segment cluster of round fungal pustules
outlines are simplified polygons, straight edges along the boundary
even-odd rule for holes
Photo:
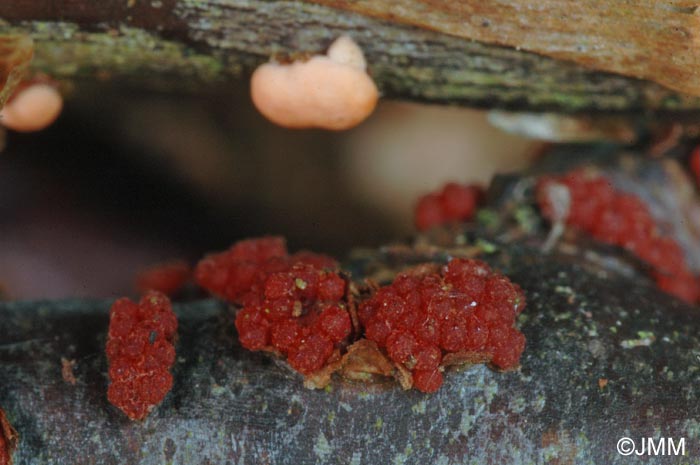
[[[126,298],[115,301],[110,310],[110,321],[106,349],[109,366],[110,384],[108,390],[108,400],[133,420],[140,420],[146,417],[153,408],[160,403],[172,387],[173,381],[170,369],[175,360],[174,341],[177,329],[177,319],[166,296],[157,292],[147,292],[137,304]]]
[[[290,365],[299,372],[308,375],[321,369],[333,354],[347,342],[352,330],[351,319],[345,302],[346,282],[337,272],[298,262],[288,270],[270,273],[265,280],[263,293],[258,301],[249,303],[237,314],[235,322],[241,344],[251,350],[273,349],[286,356]]]
[[[262,238],[239,241],[226,251],[208,255],[198,263],[195,269],[195,280],[198,285],[212,293],[232,303],[245,305],[250,302],[258,302],[263,295],[266,279],[270,273],[290,270],[291,266],[298,263],[311,265],[319,269],[338,269],[338,264],[336,260],[328,256],[304,251],[289,255],[284,239],[280,237],[264,237]]]
[[[324,255],[307,252],[288,254],[285,241],[277,236],[238,242],[227,251],[205,257],[196,267],[195,278],[198,284],[209,291],[243,307],[238,313],[235,322],[242,346],[251,350],[263,350],[279,352],[287,357],[290,365],[302,374],[310,374],[322,368],[333,354],[346,343],[352,329],[351,320],[345,300],[347,283],[338,271],[338,263],[333,259]]]
[[[692,303],[700,300],[700,290],[697,279],[685,260],[683,251],[679,244],[671,237],[662,233],[646,204],[636,196],[616,190],[608,179],[603,176],[581,169],[558,176],[545,176],[539,179],[536,188],[536,198],[544,217],[554,221],[563,221],[567,224],[590,234],[599,241],[625,248],[653,267],[652,275],[659,288],[687,302]]]
[[[373,111],[378,101],[379,93],[373,81],[366,72],[366,63],[362,51],[349,36],[341,36],[330,47],[326,55],[316,55],[306,60],[299,60],[288,63],[269,62],[258,67],[251,78],[251,95],[254,105],[267,119],[283,127],[299,129],[306,128],[318,128],[334,130],[345,130],[357,125],[368,117]]]
[[[399,275],[392,284],[371,290],[359,307],[359,322],[354,316],[354,302],[359,295],[350,296],[347,279],[331,258],[307,252],[289,255],[281,238],[269,237],[239,242],[227,251],[207,257],[197,266],[195,276],[200,285],[240,307],[235,322],[242,346],[251,350],[262,350],[284,355],[292,368],[307,376],[317,374],[340,359],[350,344],[364,338],[374,341],[379,351],[412,377],[409,384],[424,392],[434,392],[441,385],[443,367],[450,364],[489,362],[502,370],[517,367],[526,339],[514,326],[516,317],[525,305],[525,298],[519,287],[478,260],[454,259],[444,266],[427,265]]]
[[[517,366],[525,344],[525,337],[514,326],[516,317],[525,306],[525,298],[520,288],[505,277],[493,271],[482,261],[471,259],[453,259],[445,266],[435,269],[420,268],[415,271],[398,275],[392,284],[380,288],[372,297],[360,304],[358,311],[359,319],[365,330],[365,336],[386,350],[390,358],[411,372],[413,385],[422,392],[434,392],[442,383],[443,362],[449,354],[453,360],[466,360],[474,362],[490,362],[500,369],[509,369]]]
[[[448,223],[466,221],[472,219],[483,196],[483,190],[475,185],[463,185],[456,183],[448,183],[439,191],[427,194],[419,198],[415,208],[414,217],[416,228],[420,231]]]

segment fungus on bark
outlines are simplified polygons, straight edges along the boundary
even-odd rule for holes
[[[244,305],[259,301],[264,292],[265,282],[269,274],[288,270],[296,263],[308,264],[320,269],[338,269],[338,263],[332,258],[325,255],[304,251],[289,255],[284,238],[272,236],[240,241],[225,251],[208,255],[199,262],[195,269],[195,279],[197,284],[203,288],[231,303]]]
[[[275,236],[239,241],[227,251],[206,257],[197,266],[197,280],[200,285],[239,306],[235,321],[241,346],[250,350],[263,351],[285,356],[289,365],[305,376],[305,386],[315,388],[326,386],[335,372],[352,379],[366,379],[374,375],[395,376],[404,388],[415,387],[424,392],[434,392],[441,386],[444,366],[488,362],[501,369],[517,368],[526,339],[515,327],[515,319],[525,306],[525,297],[520,288],[479,260],[454,259],[444,266],[425,264],[399,274],[392,284],[381,287],[369,285],[363,292],[350,284],[346,273],[340,272],[337,263],[328,257],[307,252],[288,255],[283,239]]]
[[[440,191],[427,194],[419,198],[415,208],[414,221],[418,230],[424,230],[450,222],[467,221],[472,218],[483,195],[483,190],[475,185],[463,185],[452,182],[445,185]]]
[[[453,259],[444,267],[425,266],[399,274],[392,284],[380,288],[374,295],[359,306],[358,315],[365,329],[365,336],[387,352],[390,359],[410,372],[412,378],[408,384],[424,392],[434,392],[441,386],[443,378],[442,373],[444,365],[466,362],[489,362],[501,369],[511,369],[518,366],[520,357],[525,347],[525,337],[515,327],[515,319],[525,306],[525,298],[521,289],[506,277],[492,270],[486,263],[471,259]]]
[[[379,95],[377,88],[370,76],[366,72],[366,64],[362,51],[352,39],[346,36],[341,36],[330,46],[327,55],[316,55],[305,61],[300,60],[287,64],[272,62],[264,64],[257,68],[251,77],[251,96],[254,104],[263,115],[274,123],[287,128],[319,128],[333,130],[344,130],[355,126],[367,118],[375,108]]]
[[[602,242],[619,246],[635,254],[653,268],[651,274],[659,288],[689,303],[696,302],[700,296],[697,280],[685,259],[683,250],[671,236],[664,234],[653,218],[647,205],[638,197],[615,189],[606,177],[580,168],[560,176],[545,176],[539,179],[536,189],[537,200],[544,217],[555,223],[562,221],[562,215],[551,194],[552,187],[568,191],[569,204],[564,221],[569,225],[582,230]]]
[[[51,83],[41,82],[34,82],[20,87],[10,98],[5,106],[0,111],[0,124],[9,129],[20,132],[34,132],[44,129],[53,123],[59,116],[63,106],[63,99],[59,91]]]
[[[235,323],[242,346],[250,350],[261,350],[285,355],[291,367],[305,375],[310,375],[324,367],[333,354],[336,361],[339,357],[339,350],[347,347],[353,326],[346,299],[347,282],[338,270],[338,263],[330,257],[310,252],[288,254],[284,239],[276,236],[239,241],[226,251],[207,256],[197,264],[195,275],[199,285],[232,303],[243,306],[237,313]]]
[[[339,349],[346,347],[353,328],[345,297],[346,293],[346,282],[338,272],[320,269],[312,265],[300,263],[292,266],[289,270],[271,273],[265,281],[263,294],[258,302],[249,303],[238,313],[235,321],[241,343],[246,349],[275,351],[285,355],[290,366],[304,375],[309,375],[323,368],[334,354],[339,355]]]
[[[160,403],[172,387],[173,379],[169,371],[175,360],[174,340],[177,329],[177,318],[166,295],[156,292],[148,292],[137,304],[126,298],[115,301],[110,310],[110,320],[106,351],[109,362],[109,379],[108,398],[111,403],[120,409],[132,420],[140,420],[146,417],[153,408]]]

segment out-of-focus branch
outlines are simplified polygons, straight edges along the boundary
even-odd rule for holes
[[[34,38],[36,45],[34,67],[60,78],[86,78],[109,79],[162,89],[177,88],[199,89],[212,83],[229,81],[245,75],[272,55],[322,51],[340,34],[350,34],[364,49],[370,72],[385,96],[443,103],[540,111],[587,112],[662,112],[679,116],[693,114],[700,109],[700,99],[676,93],[654,83],[597,71],[567,62],[511,48],[477,42],[440,32],[354,12],[303,2],[248,0],[108,0],[97,2],[87,0],[21,1],[0,3],[0,33],[26,32]]]

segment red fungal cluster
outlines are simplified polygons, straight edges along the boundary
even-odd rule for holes
[[[199,262],[195,270],[195,279],[198,285],[232,303],[244,304],[260,300],[266,280],[269,274],[288,270],[293,265],[297,263],[308,264],[320,269],[327,268],[334,269],[338,267],[337,262],[330,257],[309,252],[301,252],[291,255],[287,253],[286,245],[284,239],[279,237],[265,237],[237,242],[229,250],[207,256]]]
[[[549,176],[541,178],[538,182],[536,190],[537,201],[544,216],[553,221],[564,220],[567,224],[583,230],[602,242],[620,246],[634,253],[654,268],[653,276],[658,286],[663,290],[679,298],[691,303],[700,298],[700,292],[696,278],[685,261],[683,251],[676,241],[660,232],[647,206],[636,196],[615,190],[606,178],[583,170],[576,170],[561,176]],[[558,218],[557,200],[552,197],[553,186],[564,187],[569,196],[566,218]]]
[[[303,263],[296,263],[289,270],[270,273],[265,280],[261,299],[246,305],[237,315],[235,322],[241,344],[251,350],[259,350],[271,347],[288,357],[289,364],[298,371],[308,375],[322,368],[336,349],[348,339],[352,328],[350,317],[343,300],[346,290],[346,282],[338,273]]]
[[[372,297],[361,304],[358,311],[359,319],[365,329],[365,336],[385,349],[391,359],[412,372],[414,387],[424,392],[435,392],[442,383],[442,358],[448,354],[458,354],[469,360],[489,361],[499,368],[506,369],[517,366],[525,344],[525,338],[514,326],[516,316],[525,307],[525,298],[519,287],[478,260],[454,259],[439,271],[400,274],[391,285],[380,288]]]
[[[418,230],[425,230],[432,227],[455,221],[465,221],[471,219],[483,194],[481,188],[473,185],[462,185],[455,183],[447,183],[441,191],[428,194],[420,198],[415,208],[415,224]]]
[[[165,263],[158,264],[139,273],[136,279],[136,287],[139,293],[143,294],[149,291],[157,291],[170,296],[178,292],[187,282],[190,278],[191,272],[189,264],[183,260],[176,260]]]
[[[108,390],[108,398],[111,403],[119,408],[131,419],[138,420],[145,418],[152,408],[161,402],[172,386],[173,378],[169,371],[175,360],[174,340],[177,328],[177,319],[166,296],[157,292],[148,292],[137,304],[126,298],[115,301],[110,310],[110,322],[106,348],[109,365],[110,384]]]
[[[424,392],[434,392],[442,383],[443,366],[461,361],[476,362],[488,361],[501,369],[517,367],[526,339],[514,326],[516,316],[525,306],[525,298],[519,287],[478,260],[455,259],[445,266],[400,274],[392,284],[381,288],[360,305],[359,319],[367,339],[371,340],[397,364],[411,372],[413,385]],[[240,306],[235,322],[241,344],[247,349],[271,351],[286,356],[289,364],[303,375],[313,375],[339,359],[353,338],[362,335],[362,328],[354,328],[349,307],[346,279],[338,272],[337,263],[328,257],[307,252],[289,255],[282,238],[268,237],[239,242],[225,252],[209,256],[199,263],[195,272],[197,282],[212,292]]]
[[[243,306],[236,316],[236,325],[242,345],[251,350],[274,350],[286,355],[291,366],[303,374],[310,374],[323,367],[336,349],[343,345],[351,333],[351,321],[344,300],[346,292],[346,281],[337,271],[338,263],[330,257],[309,252],[300,252],[289,256],[284,240],[278,237],[267,237],[238,242],[227,251],[206,257],[196,267],[195,278],[199,285],[229,301]]]

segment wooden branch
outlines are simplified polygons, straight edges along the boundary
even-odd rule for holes
[[[529,0],[499,0],[493,1],[471,0],[358,0],[350,2],[343,0],[309,0],[318,3],[427,28],[465,38],[516,47],[561,59],[573,61],[592,68],[655,81],[675,90],[700,96],[700,74],[696,72],[700,64],[700,18],[697,1],[687,0],[605,0],[601,1],[541,0],[535,3]]]
[[[520,371],[499,373],[482,366],[446,373],[444,386],[434,395],[402,391],[396,383],[360,384],[335,380],[327,390],[305,390],[300,376],[262,354],[245,351],[236,341],[231,315],[222,304],[210,301],[179,305],[180,331],[174,390],[144,422],[132,422],[106,401],[106,362],[103,350],[108,319],[108,302],[0,303],[0,401],[20,436],[15,458],[17,464],[72,464],[251,463],[291,464],[374,463],[444,463],[542,463],[549,453],[602,464],[615,453],[615,443],[621,436],[640,438],[661,427],[670,438],[692,437],[694,421],[700,414],[696,388],[700,382],[693,347],[698,347],[700,330],[696,309],[673,302],[656,290],[602,269],[585,270],[561,257],[545,257],[536,250],[504,248],[496,262],[527,292],[528,306],[521,327],[528,340]],[[61,357],[75,360],[75,385],[62,376]]]
[[[700,332],[697,306],[684,304],[659,291],[647,277],[647,272],[619,248],[591,244],[580,236],[544,255],[540,248],[548,231],[533,221],[516,222],[533,200],[527,192],[533,178],[501,178],[489,192],[493,217],[488,222],[434,231],[411,244],[388,246],[347,263],[355,279],[372,275],[387,276],[406,265],[472,253],[479,240],[490,241],[493,251],[481,257],[521,286],[528,300],[518,324],[528,341],[518,370],[502,373],[480,366],[445,373],[445,383],[434,395],[404,390],[392,382],[355,383],[335,378],[326,390],[306,390],[299,375],[271,356],[244,350],[237,341],[231,308],[211,299],[176,305],[180,326],[173,389],[144,422],[132,422],[107,402],[107,363],[104,351],[110,301],[14,302],[0,303],[0,404],[20,436],[14,457],[17,464],[120,464],[203,463],[264,464],[506,463],[515,465],[548,462],[553,456],[561,463],[614,463],[616,441],[625,436],[638,440],[658,431],[675,439],[696,437],[700,375],[697,362]],[[613,181],[657,200],[652,209],[668,219],[684,209],[668,207],[683,204],[686,177],[667,161],[624,158],[610,164],[618,153],[608,145],[564,148],[544,163],[551,170],[585,158],[603,159]],[[687,442],[687,457],[697,452],[697,446]],[[692,240],[688,249],[699,253],[698,240]],[[689,228],[689,222],[673,222],[679,228]]]
[[[305,390],[300,377],[285,367],[270,362],[269,356],[242,350],[233,332],[232,318],[223,305],[210,301],[179,305],[180,331],[174,389],[144,422],[132,422],[106,401],[107,367],[103,350],[108,319],[108,302],[71,301],[0,304],[0,403],[20,435],[14,464],[203,464],[207,463],[266,464],[506,463],[516,465],[547,462],[544,457],[577,457],[559,463],[610,463],[619,437],[642,438],[659,429],[672,438],[692,438],[700,411],[697,386],[700,382],[694,348],[700,344],[700,323],[692,308],[680,305],[648,287],[631,287],[627,280],[605,280],[563,261],[549,261],[528,253],[529,266],[518,265],[514,277],[529,295],[523,331],[529,340],[520,370],[502,374],[482,366],[446,373],[444,386],[434,395],[402,390],[397,384],[356,384],[335,380],[329,390]],[[62,377],[62,357],[75,361],[75,385]],[[687,454],[698,449],[687,443]]]
[[[225,83],[247,75],[253,68],[273,55],[323,51],[339,34],[350,34],[364,49],[371,73],[385,96],[432,102],[538,111],[587,112],[643,112],[647,114],[694,115],[700,110],[700,99],[676,93],[656,84],[593,70],[574,64],[510,48],[476,42],[439,32],[334,8],[302,2],[249,0],[164,0],[153,2],[138,0],[105,0],[98,2],[87,0],[16,0],[11,2],[0,2],[0,30],[6,33],[26,31],[34,38],[36,45],[34,68],[60,78],[91,78],[168,88],[201,90],[213,83]]]

